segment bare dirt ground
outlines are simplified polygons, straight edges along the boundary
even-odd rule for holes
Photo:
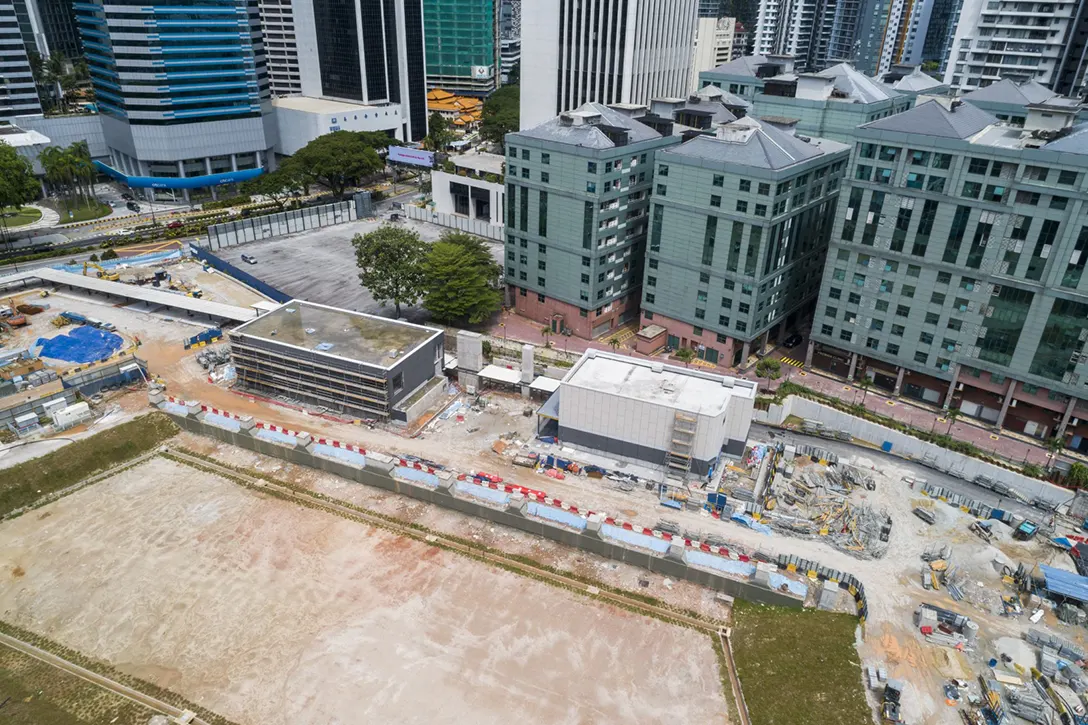
[[[239,723],[508,723],[516,719],[534,723],[723,722],[726,716],[716,661],[706,636],[587,601],[570,593],[353,522],[254,493],[220,478],[157,458],[0,527],[0,611],[5,619],[169,688]]]

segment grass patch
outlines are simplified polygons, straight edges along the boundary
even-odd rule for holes
[[[7,725],[80,725],[102,723],[117,725],[145,725],[156,712],[143,706],[38,660],[4,646],[0,646],[0,701],[10,698],[0,712],[0,721]]]
[[[59,224],[67,224],[97,219],[109,215],[113,209],[107,204],[94,200],[88,200],[84,202],[67,203],[57,203],[53,205],[60,216]]]
[[[801,723],[818,723],[822,725],[870,725],[874,720],[863,691],[859,658],[855,646],[855,634],[859,621],[851,615],[759,605],[737,600],[734,607],[733,646],[736,665],[753,725],[797,725]]]
[[[178,429],[165,414],[155,412],[141,417],[71,444],[54,452],[0,471],[0,517],[31,504],[42,497],[70,486],[94,474],[141,455],[176,434]]]
[[[32,207],[7,207],[0,211],[4,217],[4,225],[8,228],[12,229],[28,225],[37,221],[43,216],[39,209]]]

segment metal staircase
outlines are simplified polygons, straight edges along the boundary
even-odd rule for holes
[[[668,478],[684,481],[691,469],[692,458],[698,421],[696,417],[677,411],[674,416],[669,448],[666,454],[666,471]]]

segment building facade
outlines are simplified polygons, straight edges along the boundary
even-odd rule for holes
[[[1042,2],[1020,2],[981,0],[963,0],[944,78],[947,84],[965,93],[1005,79],[1021,82],[1035,80],[1058,93],[1076,95],[1082,91],[1085,58],[1086,4],[1081,0],[1057,0]]]
[[[295,1],[293,11],[297,42],[302,95],[338,100],[376,107],[397,121],[397,138],[418,141],[427,135],[426,78],[423,9],[422,0],[314,0],[310,2]]]
[[[575,0],[535,0],[522,6],[522,26],[533,30],[522,34],[522,55],[531,61],[522,67],[522,86],[528,90],[520,96],[520,123],[522,129],[530,129],[587,102],[606,104],[626,103],[647,104],[652,98],[684,96],[690,86],[692,61],[692,45],[695,34],[698,0],[660,0],[656,2],[629,2],[625,0],[602,0],[592,3]]]
[[[861,14],[858,25],[856,53],[852,58],[858,71],[871,75],[884,74],[897,64],[917,65],[921,63],[933,6],[933,0],[869,0],[860,4]]]
[[[904,113],[859,127],[835,222],[806,362],[850,378],[868,377],[876,386],[1042,439],[1060,436],[1069,447],[1088,451],[1088,275],[1083,274],[1088,257],[1088,126],[1070,126],[1080,105],[1060,98],[1026,108],[1023,128],[1006,124],[970,103],[931,99]]]
[[[423,0],[425,28],[427,85],[429,89],[439,88],[460,94],[486,96],[499,86],[501,64],[499,35],[500,25],[499,0]]]
[[[753,53],[757,55],[788,55],[794,58],[798,71],[813,71],[822,70],[833,56],[830,51],[833,37],[836,33],[835,25],[838,2],[823,0],[760,0],[754,35]]]
[[[692,65],[690,90],[694,91],[700,89],[699,74],[732,60],[739,55],[735,46],[736,18],[728,17],[705,17],[701,14],[697,23]]]
[[[599,337],[620,326],[637,320],[650,198],[654,181],[654,153],[680,142],[678,137],[665,137],[628,116],[600,104],[585,104],[542,125],[506,136],[506,249],[505,272],[510,303],[520,314],[550,326],[557,335],[567,330],[582,338]]]
[[[73,4],[71,0],[13,0],[14,5],[25,3],[29,12],[36,13],[41,35],[44,39],[44,46],[48,54],[61,53],[68,61],[83,55],[78,29],[76,24]]]
[[[3,93],[0,97],[0,122],[10,123],[15,116],[42,113],[42,107],[30,63],[30,54],[47,55],[47,50],[39,44],[40,28],[37,24],[36,17],[31,15],[26,4],[18,1],[14,3],[0,4],[0,75],[3,79]]]
[[[268,76],[255,1],[208,0],[197,8],[164,1],[152,2],[90,0],[77,6],[77,16],[110,158],[108,163],[96,162],[100,169],[133,188],[198,198],[214,198],[216,185],[242,181],[262,173],[269,164],[276,131],[271,112]]]
[[[710,364],[732,366],[741,364],[767,342],[783,339],[810,312],[817,295],[840,185],[849,154],[847,145],[821,139],[803,140],[767,122],[748,117],[720,126],[714,135],[702,135],[657,153],[651,220],[643,284],[642,321],[645,326],[656,325],[667,330],[667,344],[675,349],[689,347]]]
[[[271,94],[278,96],[296,94],[302,91],[292,0],[258,0],[258,9],[267,57],[267,64]]]

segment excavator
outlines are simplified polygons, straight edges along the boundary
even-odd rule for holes
[[[1061,725],[1088,725],[1088,718],[1075,712],[1054,688],[1049,678],[1036,668],[1031,668],[1030,673],[1037,690],[1047,700],[1058,716]]]
[[[26,326],[28,323],[26,316],[18,311],[13,300],[9,298],[6,302],[6,306],[10,313],[4,315],[3,323],[12,328]]]
[[[119,273],[113,272],[108,272],[97,263],[90,261],[85,261],[83,265],[83,275],[86,276],[87,274],[88,267],[93,268],[97,270],[97,277],[109,281],[119,281],[120,277]]]

